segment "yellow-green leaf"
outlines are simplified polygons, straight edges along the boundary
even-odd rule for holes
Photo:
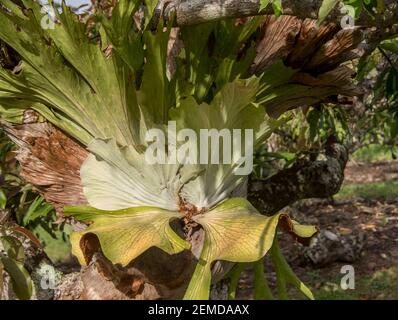
[[[257,261],[265,255],[271,247],[274,240],[276,229],[281,219],[289,218],[283,214],[277,214],[271,217],[261,215],[246,199],[240,198],[233,198],[224,202],[209,212],[204,214],[195,216],[193,219],[203,227],[205,231],[205,238],[203,248],[195,271],[185,295],[184,299],[208,299],[211,281],[211,266],[213,261],[220,260],[235,262],[253,262]],[[288,224],[296,227],[290,231],[300,230],[300,235],[312,236],[317,232],[316,228],[299,227],[295,224]]]
[[[93,222],[90,226],[82,232],[73,233],[71,237],[72,251],[82,265],[87,263],[84,252],[84,248],[81,247],[81,241],[84,236],[88,234],[95,234],[98,238],[103,252],[106,257],[115,264],[127,265],[134,259],[151,247],[157,247],[170,254],[175,254],[190,248],[190,244],[178,236],[172,229],[169,222],[182,216],[178,213],[151,207],[139,207],[115,211],[104,211],[87,207],[66,207],[64,211],[66,215],[71,215],[79,220]]]

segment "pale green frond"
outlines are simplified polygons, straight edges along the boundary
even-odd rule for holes
[[[199,138],[203,129],[216,129],[219,133],[224,129],[228,129],[232,137],[230,145],[226,145],[226,149],[231,155],[231,163],[227,164],[221,161],[224,146],[220,137],[219,150],[209,150],[208,165],[196,165],[205,172],[185,185],[181,191],[182,197],[199,208],[210,208],[225,199],[245,180],[247,175],[238,175],[239,162],[244,155],[249,163],[253,154],[245,151],[248,146],[245,142],[246,130],[253,132],[253,148],[268,137],[281,122],[275,121],[269,121],[263,108],[252,103],[259,88],[258,78],[254,77],[247,80],[237,80],[226,85],[214,98],[211,104],[202,103],[198,105],[193,97],[188,98],[180,102],[180,106],[170,111],[171,119],[177,121],[177,130],[187,128],[194,130]],[[236,149],[237,145],[232,146],[233,136],[233,129],[240,129],[241,149]],[[219,152],[220,158],[220,164],[212,164],[212,152]],[[198,151],[203,143],[201,138],[198,142]]]
[[[111,139],[106,141],[102,140],[95,140],[89,145],[89,149],[92,153],[83,164],[81,168],[81,176],[84,193],[90,205],[96,208],[106,210],[116,210],[140,206],[154,206],[165,209],[174,211],[178,209],[179,200],[178,192],[182,185],[183,181],[189,180],[189,174],[196,174],[192,171],[185,171],[182,179],[179,173],[180,165],[151,165],[146,162],[145,154],[140,153],[130,146],[122,149],[117,146],[115,140]]]

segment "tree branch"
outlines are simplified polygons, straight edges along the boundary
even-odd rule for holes
[[[287,206],[301,199],[314,198],[326,198],[335,194],[340,190],[344,177],[344,171],[348,158],[348,152],[345,147],[336,143],[327,146],[324,160],[308,161],[282,171],[267,180],[257,180],[249,182],[249,201],[261,212],[265,214],[273,214]]]
[[[176,21],[178,25],[192,25],[220,19],[227,18],[251,16],[261,14],[273,14],[273,10],[271,4],[259,13],[260,0],[179,0],[169,1],[162,0],[158,2],[163,5],[164,15],[169,18],[174,10],[176,13]],[[308,18],[317,19],[322,0],[282,0],[283,14],[295,16],[301,18]],[[371,17],[364,9],[357,21],[357,25],[364,26],[388,26],[394,24],[398,19],[398,3],[394,0],[385,0],[385,10],[383,14],[378,14],[375,18]],[[339,5],[329,14],[328,21],[340,22],[342,18],[346,13],[340,11]]]

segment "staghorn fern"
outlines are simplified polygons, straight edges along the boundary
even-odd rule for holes
[[[281,214],[270,217],[263,216],[244,198],[231,198],[232,192],[245,181],[246,176],[237,175],[238,161],[225,165],[184,164],[150,165],[145,160],[145,150],[150,147],[145,138],[148,129],[157,128],[166,133],[168,121],[174,120],[178,129],[187,128],[197,133],[202,129],[252,129],[254,133],[254,147],[264,142],[285,119],[273,120],[266,115],[264,105],[278,94],[286,94],[280,86],[275,93],[274,88],[287,80],[295,71],[277,63],[258,76],[247,76],[246,71],[252,62],[255,52],[252,40],[263,18],[255,18],[242,25],[227,20],[199,26],[185,27],[180,30],[184,47],[175,59],[177,70],[171,77],[167,76],[168,45],[171,29],[159,26],[156,32],[137,26],[132,18],[139,8],[141,1],[120,0],[113,9],[111,18],[98,11],[87,21],[75,14],[63,3],[62,10],[56,12],[55,29],[43,29],[40,24],[43,17],[40,5],[31,0],[23,0],[25,8],[21,9],[9,0],[0,0],[0,38],[20,54],[22,62],[13,72],[0,68],[0,110],[3,119],[14,123],[21,123],[24,110],[33,109],[46,119],[86,146],[91,153],[81,168],[81,178],[85,195],[90,207],[65,207],[65,213],[92,223],[85,231],[72,234],[71,239],[74,253],[82,264],[87,263],[80,242],[86,233],[93,233],[98,236],[103,252],[113,263],[126,265],[149,248],[155,246],[170,254],[190,249],[190,243],[176,234],[169,222],[176,219],[201,225],[205,231],[204,245],[197,266],[185,295],[187,299],[209,298],[212,262],[218,260],[237,262],[254,262],[263,258],[273,245],[279,221],[287,219],[291,230],[298,237],[309,238],[317,232],[315,227],[300,225]],[[276,248],[274,259],[281,267],[280,273],[295,279]],[[156,1],[146,1],[146,18],[154,7]],[[311,299],[311,294],[305,286],[297,280],[295,284]],[[187,203],[192,210],[183,210]]]

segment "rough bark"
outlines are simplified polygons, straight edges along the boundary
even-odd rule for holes
[[[73,205],[86,204],[87,202],[83,194],[83,190],[80,181],[80,168],[88,153],[86,149],[58,129],[46,122],[40,123],[28,123],[35,120],[34,113],[29,110],[25,111],[25,125],[12,126],[4,122],[1,124],[11,138],[19,147],[16,158],[21,163],[21,176],[27,181],[34,185],[38,192],[42,194],[58,211],[62,211],[62,207],[66,205]]]
[[[324,198],[331,197],[339,191],[344,179],[344,171],[348,158],[348,149],[339,143],[332,143],[327,146],[323,158],[313,161],[307,160],[296,165],[291,168],[281,171],[266,181],[258,180],[249,182],[249,199],[252,204],[264,214],[271,215],[279,211],[285,207],[301,199],[314,198]]]
[[[251,16],[259,14],[273,14],[272,6],[269,6],[265,9],[259,12],[260,4],[260,0],[170,0],[160,0],[160,7],[164,9],[164,15],[167,17],[171,16],[172,12],[176,12],[176,21],[178,25],[191,25],[227,18]],[[282,0],[283,11],[284,15],[289,15],[304,19],[308,18],[317,19],[319,10],[323,0]],[[394,0],[385,0],[385,10],[383,14],[377,15],[375,19],[370,16],[367,12],[363,11],[357,21],[357,25],[366,26],[376,26],[381,27],[394,25],[398,20],[398,3]],[[346,13],[341,11],[339,6],[336,6],[329,15],[328,21],[333,21],[339,23]]]
[[[354,71],[342,63],[359,57],[364,54],[363,50],[358,50],[365,38],[364,32],[359,29],[353,29],[341,30],[335,23],[327,23],[318,28],[315,20],[309,19],[303,20],[290,16],[282,16],[278,18],[271,16],[267,16],[262,27],[262,33],[257,45],[257,54],[249,72],[253,74],[260,74],[277,61],[282,60],[286,66],[299,71],[284,85],[292,84],[301,86],[302,90],[296,93],[294,91],[284,95],[280,95],[267,102],[266,110],[270,116],[276,117],[288,110],[300,107],[313,105],[322,102],[330,102],[331,98],[340,95],[351,97],[361,95],[361,90],[353,82]]]

